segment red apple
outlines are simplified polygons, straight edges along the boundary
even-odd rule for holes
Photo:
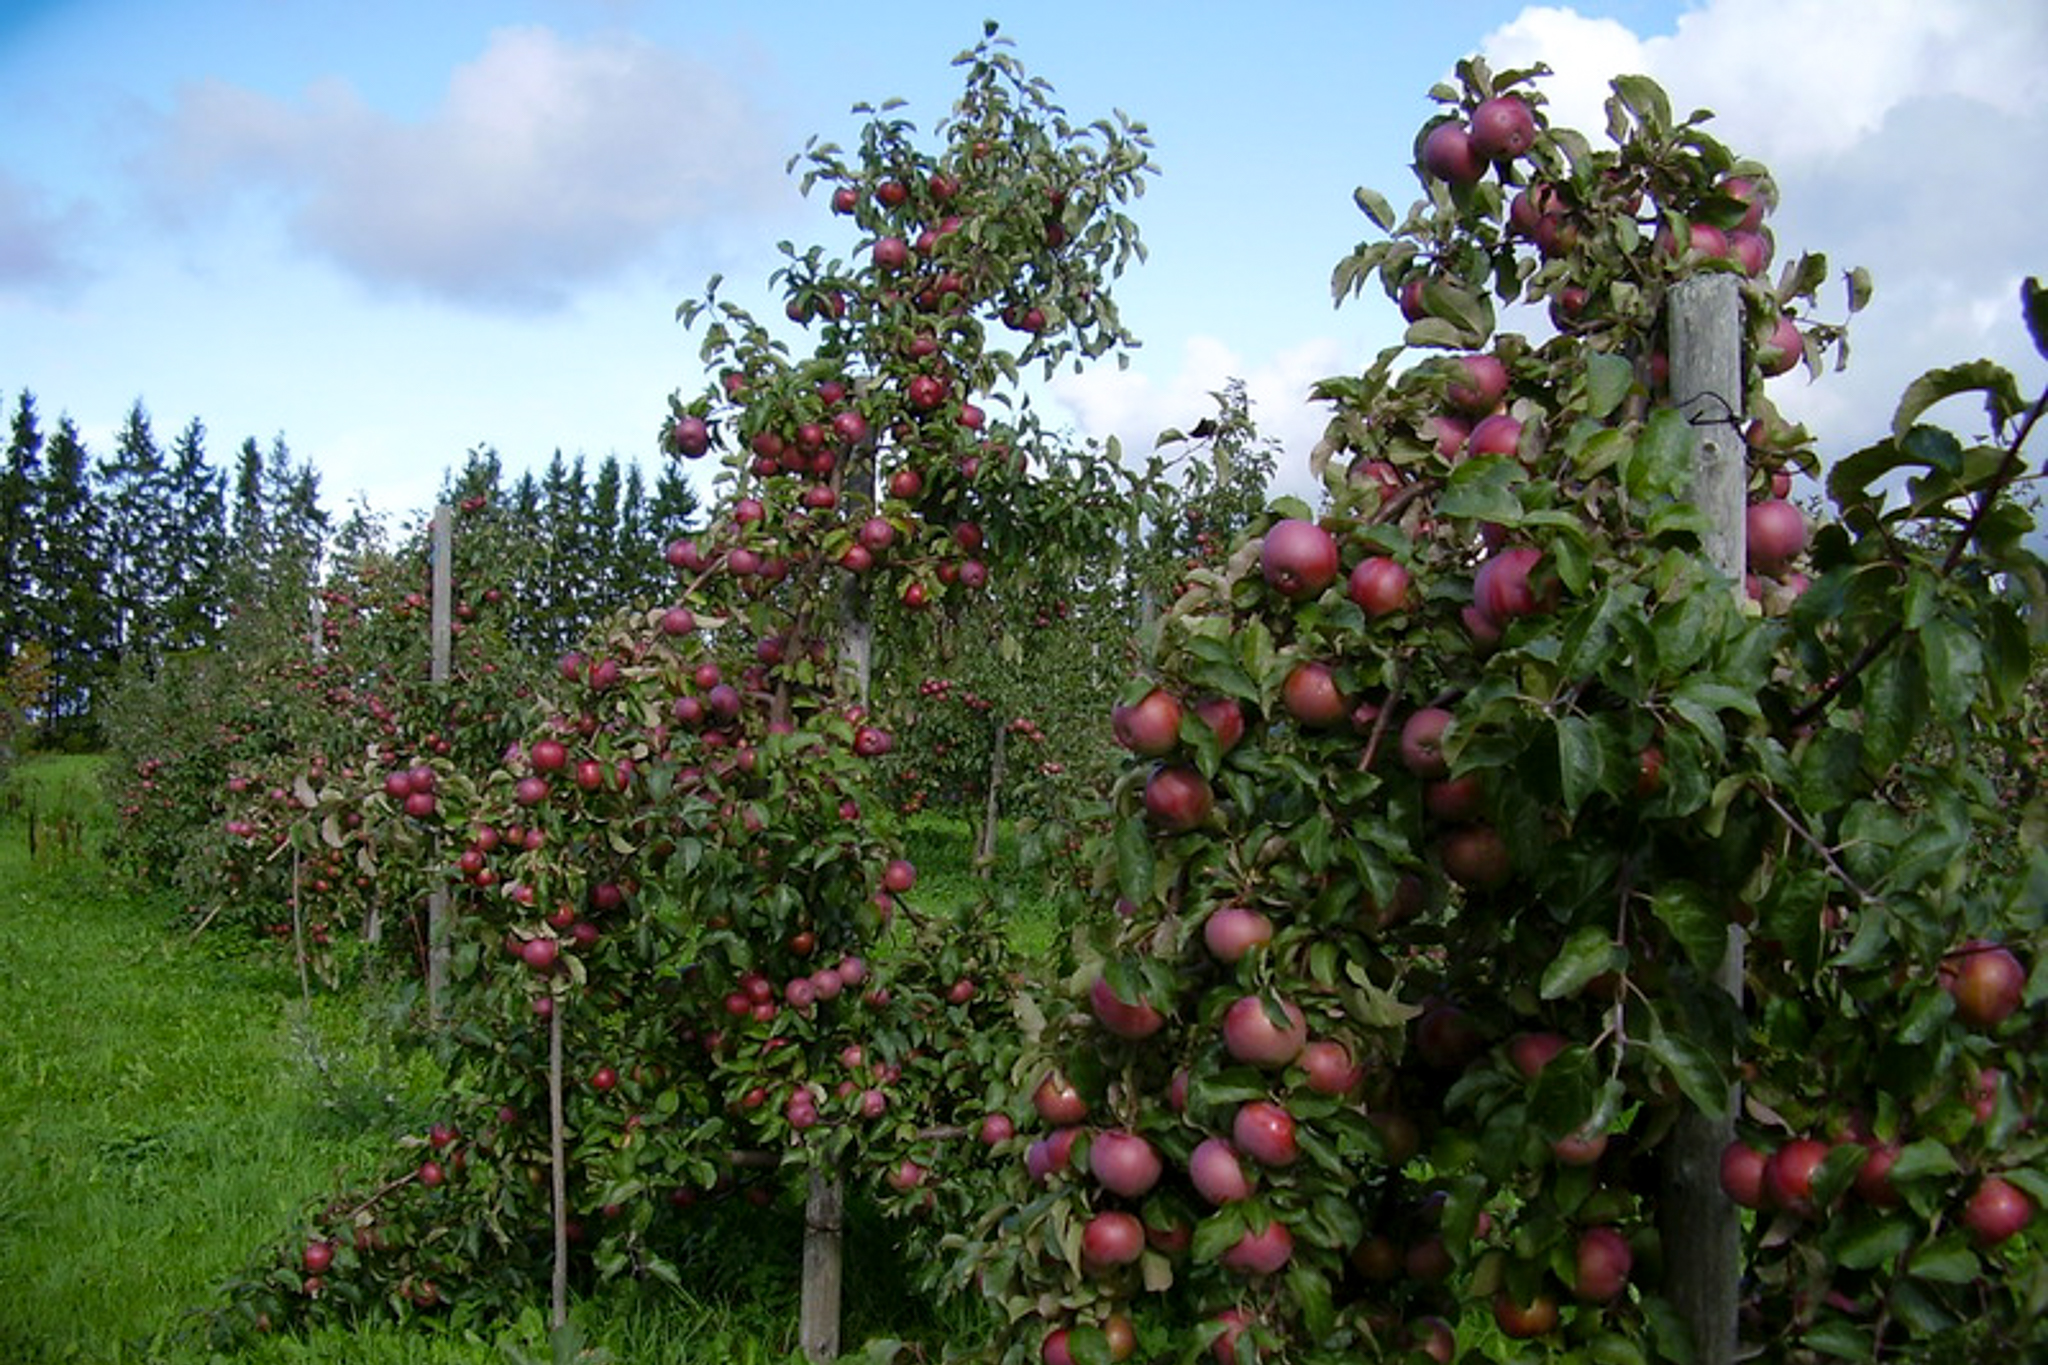
[[[1529,105],[1517,96],[1511,94],[1493,97],[1480,103],[1472,112],[1469,141],[1471,150],[1477,157],[1490,162],[1522,156],[1532,147],[1537,135],[1536,123]]]
[[[1831,1150],[1828,1143],[1815,1138],[1797,1138],[1783,1145],[1767,1159],[1764,1174],[1764,1185],[1772,1202],[1779,1207],[1808,1217],[1816,1211],[1812,1201],[1812,1182],[1814,1174]]]
[[[1242,1105],[1233,1119],[1232,1138],[1235,1147],[1263,1165],[1280,1166],[1292,1164],[1299,1154],[1295,1133],[1295,1120],[1284,1106],[1265,1100],[1254,1100]]]
[[[1534,1080],[1556,1056],[1568,1047],[1568,1041],[1561,1035],[1550,1032],[1524,1032],[1516,1035],[1508,1044],[1508,1056],[1515,1068],[1525,1079]]]
[[[1955,1001],[1956,1016],[1972,1029],[1986,1031],[1996,1028],[2018,1009],[2022,1001],[2026,982],[2026,970],[2009,950],[1991,941],[1972,939],[1945,957],[1940,972],[1940,980]]]
[[[1965,1204],[1961,1220],[1979,1245],[1987,1248],[1997,1246],[2023,1230],[2031,1220],[2034,1212],[2032,1201],[2026,1193],[2002,1177],[1994,1175],[1984,1178]]]
[[[1415,777],[1435,781],[1449,776],[1449,768],[1441,748],[1441,737],[1454,718],[1450,711],[1436,707],[1426,707],[1413,712],[1403,724],[1399,739],[1399,751],[1403,764]]]
[[[1163,689],[1155,688],[1133,705],[1116,707],[1112,713],[1112,727],[1117,741],[1135,754],[1147,757],[1160,757],[1172,751],[1177,744],[1182,714],[1181,704],[1173,695]]]
[[[1758,1209],[1764,1206],[1767,1196],[1765,1183],[1768,1160],[1766,1154],[1738,1139],[1732,1142],[1724,1149],[1720,1163],[1720,1185],[1731,1201],[1745,1208]]]
[[[1353,570],[1349,578],[1349,596],[1371,618],[1379,618],[1405,609],[1409,604],[1410,573],[1398,560],[1385,556],[1373,556],[1361,561]]]
[[[1137,1040],[1149,1037],[1163,1026],[1164,1018],[1159,1011],[1143,1000],[1128,1003],[1117,996],[1106,975],[1100,975],[1092,983],[1090,991],[1091,1006],[1097,1019],[1109,1032],[1126,1039]]]
[[[1235,1148],[1223,1137],[1209,1137],[1197,1145],[1189,1159],[1189,1177],[1197,1192],[1210,1203],[1220,1205],[1243,1199],[1250,1195],[1252,1186],[1244,1171]]]
[[[1446,400],[1459,412],[1469,417],[1478,418],[1490,414],[1506,395],[1509,379],[1504,363],[1496,356],[1484,352],[1458,356],[1451,364],[1451,375],[1445,391]]]
[[[1286,1066],[1298,1056],[1307,1042],[1307,1026],[1301,1011],[1289,1001],[1279,1001],[1286,1022],[1284,1026],[1275,1022],[1269,1013],[1266,1001],[1257,995],[1246,995],[1234,1002],[1225,1013],[1223,1027],[1226,1048],[1237,1060],[1272,1069]]]
[[[1633,1266],[1632,1252],[1626,1240],[1611,1227],[1591,1227],[1582,1233],[1577,1244],[1575,1257],[1576,1275],[1573,1292],[1580,1301],[1595,1303],[1610,1303],[1622,1295]]]
[[[1082,1248],[1084,1263],[1097,1269],[1127,1264],[1137,1260],[1144,1250],[1146,1242],[1143,1225],[1136,1216],[1124,1211],[1110,1211],[1097,1214],[1089,1220],[1083,1231]]]
[[[1266,582],[1288,600],[1301,600],[1318,595],[1335,579],[1339,566],[1339,553],[1335,538],[1314,523],[1289,517],[1275,523],[1263,538],[1261,553],[1262,572]]]
[[[1185,765],[1162,765],[1149,778],[1144,790],[1143,803],[1148,816],[1155,826],[1169,833],[1179,833],[1194,829],[1205,821],[1213,808],[1214,794],[1208,783],[1195,768]]]
[[[1758,352],[1759,366],[1767,378],[1787,373],[1804,359],[1804,342],[1795,320],[1790,316],[1781,314]]]
[[[1194,713],[1215,733],[1218,754],[1227,753],[1242,739],[1245,728],[1245,719],[1242,706],[1236,698],[1218,696],[1205,698],[1195,704]]]
[[[1293,1249],[1293,1239],[1286,1225],[1276,1220],[1269,1223],[1263,1231],[1248,1231],[1220,1257],[1220,1263],[1226,1268],[1242,1274],[1265,1275],[1276,1273],[1289,1263]]]
[[[1474,605],[1494,625],[1503,627],[1512,619],[1547,612],[1555,607],[1557,596],[1557,585],[1554,580],[1544,583],[1540,592],[1530,577],[1542,560],[1541,551],[1529,546],[1514,546],[1499,551],[1482,564],[1474,578]]]
[[[1087,1114],[1088,1104],[1076,1088],[1061,1073],[1054,1071],[1045,1076],[1033,1093],[1033,1105],[1040,1118],[1050,1126],[1064,1128],[1080,1123]]]
[[[1496,829],[1489,825],[1476,824],[1454,829],[1439,844],[1439,857],[1445,874],[1461,885],[1472,889],[1491,890],[1504,885],[1512,874],[1512,862],[1504,841]]]
[[[1529,1339],[1547,1334],[1555,1329],[1558,1323],[1558,1305],[1547,1295],[1539,1292],[1526,1303],[1518,1302],[1505,1288],[1493,1298],[1493,1311],[1496,1322],[1504,1334],[1513,1339]]]
[[[1224,963],[1236,963],[1254,948],[1269,942],[1274,932],[1272,922],[1261,913],[1244,907],[1224,906],[1214,911],[1203,924],[1204,942],[1211,954]]]
[[[1455,185],[1472,185],[1485,173],[1486,161],[1475,153],[1465,127],[1455,119],[1448,119],[1432,127],[1424,138],[1421,154],[1422,168],[1430,175]]]
[[[1302,725],[1311,728],[1326,728],[1337,724],[1349,716],[1351,704],[1341,691],[1329,666],[1318,661],[1306,661],[1295,666],[1283,682],[1282,699],[1286,710]]]
[[[1746,511],[1747,560],[1750,568],[1760,573],[1775,573],[1783,568],[1806,547],[1807,528],[1803,512],[1792,502],[1774,498],[1751,504]]]
[[[1149,1141],[1138,1135],[1118,1129],[1099,1133],[1091,1140],[1089,1154],[1090,1168],[1097,1182],[1112,1193],[1128,1198],[1136,1198],[1148,1192],[1159,1180],[1163,1167],[1160,1157]]]

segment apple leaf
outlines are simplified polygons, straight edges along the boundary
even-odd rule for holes
[[[1119,822],[1114,837],[1117,878],[1119,893],[1133,904],[1142,906],[1149,900],[1153,889],[1153,856],[1150,838],[1143,818],[1134,815]]]
[[[1711,901],[1701,888],[1689,882],[1671,881],[1660,886],[1652,896],[1653,913],[1685,951],[1688,958],[1702,975],[1711,974],[1725,957],[1728,939],[1726,916]]]
[[[1634,382],[1633,365],[1626,357],[1607,353],[1592,353],[1585,361],[1586,416],[1595,420],[1604,419],[1616,409],[1627,395]]]
[[[1204,1264],[1214,1262],[1241,1239],[1247,1231],[1246,1217],[1242,1204],[1232,1204],[1216,1211],[1203,1220],[1197,1227],[1192,1242],[1191,1253],[1195,1262]]]
[[[1957,1172],[1959,1168],[1952,1153],[1946,1144],[1937,1139],[1929,1138],[1906,1144],[1900,1151],[1888,1173],[1893,1184],[1898,1187],[1915,1181],[1933,1178],[1944,1178]]]
[[[1388,201],[1382,196],[1368,187],[1360,186],[1354,189],[1354,203],[1382,231],[1391,231],[1396,221],[1395,216]]]
[[[1687,1098],[1707,1117],[1717,1119],[1726,1117],[1730,1111],[1729,1083],[1720,1065],[1704,1047],[1687,1036],[1657,1029],[1647,1042],[1646,1049],[1664,1068]]]
[[[2029,333],[2037,350],[2044,358],[2048,358],[2048,289],[2044,289],[2038,277],[2030,277],[2022,282],[2021,293],[2024,319]]]
[[[1873,1359],[1869,1331],[1841,1318],[1832,1318],[1815,1325],[1800,1337],[1801,1344],[1812,1348],[1821,1355],[1848,1360],[1868,1360]]]
[[[1995,425],[2000,425],[2026,406],[2010,370],[1987,360],[1979,360],[1926,372],[1907,386],[1894,413],[1892,428],[1894,440],[1903,442],[1919,416],[1930,407],[1947,398],[1970,392],[1982,392]]]
[[[1906,1220],[1897,1218],[1882,1218],[1859,1227],[1837,1245],[1835,1255],[1839,1263],[1851,1269],[1869,1269],[1893,1260],[1911,1245],[1915,1231],[1914,1225]]]
[[[1545,970],[1539,988],[1542,1000],[1555,1000],[1575,994],[1594,978],[1609,970],[1617,970],[1625,964],[1625,953],[1613,940],[1611,932],[1601,927],[1588,925],[1576,931]]]
[[[1952,1234],[1927,1245],[1915,1254],[1908,1263],[1908,1273],[1916,1277],[1940,1283],[1961,1285],[1973,1283],[1981,1275],[1981,1266],[1977,1257],[1965,1244],[1960,1234]]]
[[[1580,716],[1566,715],[1558,717],[1555,731],[1558,754],[1560,793],[1567,815],[1575,815],[1588,796],[1598,790],[1603,766],[1600,739],[1592,722]]]

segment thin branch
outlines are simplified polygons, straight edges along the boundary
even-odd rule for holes
[[[1884,907],[1883,900],[1863,887],[1847,873],[1836,858],[1833,850],[1822,842],[1769,792],[1765,791],[1762,798],[1793,833],[1818,852],[1835,878],[1867,905]]]

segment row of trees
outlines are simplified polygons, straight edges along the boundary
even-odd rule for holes
[[[108,453],[95,456],[68,415],[47,432],[35,396],[24,390],[14,401],[0,486],[0,672],[39,683],[29,702],[42,743],[91,745],[99,738],[97,709],[124,670],[151,678],[170,657],[218,647],[231,617],[263,599],[301,617],[324,578],[389,547],[381,517],[359,503],[342,519],[322,503],[320,472],[276,437],[267,448],[247,438],[224,468],[209,458],[206,427],[196,416],[164,447],[142,402],[131,407]],[[651,489],[639,466],[609,454],[593,469],[558,452],[543,471],[506,479],[497,452],[481,447],[448,477],[444,495],[497,520],[522,551],[511,589],[518,611],[513,633],[536,649],[558,649],[592,622],[595,603],[630,599],[650,590],[657,571],[643,549],[689,527],[699,500],[681,471],[666,463]]]

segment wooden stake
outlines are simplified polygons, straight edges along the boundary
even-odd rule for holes
[[[431,650],[430,679],[439,697],[450,677],[452,646],[452,512],[446,504],[437,506],[431,524]],[[430,1026],[438,1027],[442,1021],[450,961],[450,906],[447,886],[437,883],[428,895],[428,1013]]]
[[[1716,273],[1684,280],[1671,291],[1669,341],[1671,393],[1696,435],[1690,498],[1712,524],[1705,547],[1709,562],[1742,593],[1746,553],[1745,495],[1747,479],[1740,300],[1733,276]],[[1741,1257],[1739,1216],[1718,1182],[1721,1155],[1734,1136],[1733,1113],[1740,1095],[1731,1085],[1727,1120],[1688,1110],[1678,1122],[1665,1151],[1659,1207],[1668,1297],[1692,1328],[1696,1365],[1732,1365],[1738,1348],[1738,1312]],[[1741,1001],[1744,979],[1744,937],[1740,926],[1730,925],[1726,951],[1714,985]]]
[[[800,1345],[808,1360],[827,1363],[839,1357],[842,1278],[843,1183],[836,1171],[811,1170],[806,1200],[800,1311]]]
[[[565,1138],[562,1016],[566,1000],[556,996],[549,1017],[549,1060],[548,1083],[550,1137],[551,1197],[553,1221],[553,1254],[550,1325],[551,1331],[558,1331],[566,1324],[568,1275],[568,1213],[566,1195],[566,1142]]]

